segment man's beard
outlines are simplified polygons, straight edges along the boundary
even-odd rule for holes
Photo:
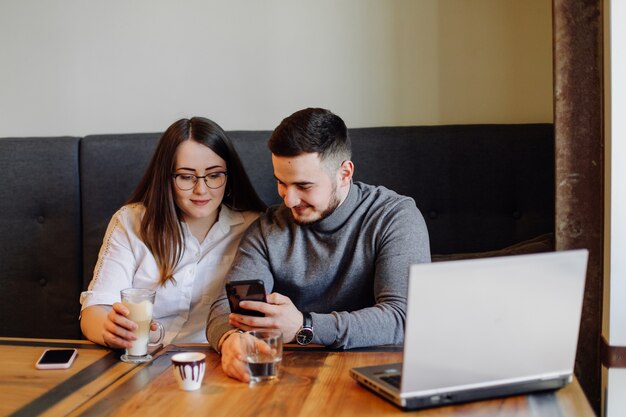
[[[330,216],[337,208],[341,202],[337,194],[337,187],[334,183],[332,192],[332,196],[330,200],[326,209],[321,212],[320,217],[314,220],[298,220],[294,215],[293,217],[295,222],[299,225],[311,225],[319,222]]]

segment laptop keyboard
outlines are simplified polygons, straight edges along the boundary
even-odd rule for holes
[[[393,386],[399,389],[400,388],[401,376],[398,374],[394,374],[396,375],[382,376],[381,375],[380,379]]]

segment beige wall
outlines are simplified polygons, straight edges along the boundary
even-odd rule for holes
[[[551,2],[547,0],[315,0],[232,0],[226,1],[112,0],[104,2],[85,0],[7,0],[0,3],[0,136],[55,135],[79,135],[98,133],[160,131],[180,116],[202,115],[212,118],[227,129],[271,129],[285,116],[302,107],[322,105],[340,114],[350,127],[425,124],[552,122]]]

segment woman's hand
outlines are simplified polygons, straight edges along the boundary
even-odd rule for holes
[[[119,302],[113,304],[111,309],[107,315],[103,325],[102,338],[106,346],[117,348],[129,348],[132,346],[132,342],[137,339],[134,332],[137,328],[137,324],[127,318],[129,311],[125,305]]]

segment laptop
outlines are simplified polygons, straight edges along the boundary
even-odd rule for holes
[[[588,251],[584,249],[543,253],[412,265],[410,269],[408,300],[403,359],[402,363],[354,368],[349,372],[356,381],[402,408],[411,410],[560,388],[571,382],[575,360],[587,265]]]

